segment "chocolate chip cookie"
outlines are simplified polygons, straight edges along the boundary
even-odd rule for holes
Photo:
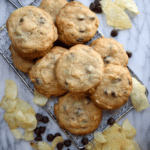
[[[25,73],[28,73],[31,68],[34,64],[34,61],[33,60],[29,60],[22,57],[17,53],[19,52],[17,52],[13,49],[12,44],[9,48],[10,52],[11,50],[11,55],[12,61],[15,67],[19,70]]]
[[[99,20],[95,13],[92,12],[89,8],[85,6],[81,3],[77,1],[72,2],[68,3],[60,10],[60,14],[57,16],[56,20],[56,24],[58,29],[59,35],[59,40],[66,44],[66,45],[70,45],[81,44],[87,42],[92,38],[93,38],[96,32],[99,25]]]
[[[126,103],[128,99],[133,87],[132,84],[132,77],[130,73],[126,67],[118,66],[119,65],[108,64],[104,69],[103,79],[102,80],[96,89],[96,90],[91,96],[91,98],[95,104],[101,108],[112,110],[117,109]]]
[[[128,57],[124,49],[122,44],[121,44],[115,40],[111,38],[108,38],[103,37],[99,38],[93,41],[90,46],[97,52],[100,54],[101,54],[103,60],[105,65],[110,64],[125,66],[127,66],[128,61]]]
[[[40,8],[49,13],[52,17],[54,22],[56,22],[56,17],[59,13],[60,11],[64,6],[67,2],[67,0],[42,0],[42,1],[39,7]]]
[[[101,121],[102,114],[102,110],[97,107],[90,99],[88,95],[84,94],[73,94],[69,93],[64,96],[59,98],[58,102],[54,107],[54,112],[61,128],[66,130],[72,133],[73,134],[80,135],[84,135],[93,132],[99,125]]]
[[[43,56],[48,53],[53,45],[54,41],[56,41],[58,37],[57,30],[53,22],[52,18],[48,13],[41,9],[33,6],[27,6],[16,10],[12,13],[8,19],[6,24],[9,37],[15,50],[23,57],[30,59],[38,58]]]
[[[102,78],[103,72],[103,62],[100,55],[96,52],[89,46],[78,44],[78,45],[71,47],[70,50],[63,53],[58,60],[56,67],[56,75],[58,82],[62,87],[63,88],[69,91],[74,93],[77,92],[85,92],[89,90],[91,90],[98,85]]]
[[[62,88],[58,85],[58,83],[56,79],[55,72],[55,66],[59,57],[60,57],[62,53],[63,53],[68,50],[67,49],[59,47],[54,47],[52,50],[41,59],[38,60],[32,68],[29,73],[29,76],[32,82],[34,82],[34,85],[37,91],[42,94],[48,97],[49,98],[51,96],[59,96],[65,94],[67,91]]]

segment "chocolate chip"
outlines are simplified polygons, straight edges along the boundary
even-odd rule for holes
[[[88,150],[84,147],[79,150]]]
[[[93,3],[91,3],[89,7],[91,11],[95,11],[95,4]]]
[[[20,21],[21,24],[24,20],[24,18],[21,18]]]
[[[42,134],[45,132],[46,128],[45,126],[40,126],[41,135]]]
[[[65,81],[65,85],[68,85],[67,81]]]
[[[60,133],[56,133],[54,136],[55,139],[57,136],[61,136],[61,134]]]
[[[113,97],[116,97],[116,94],[113,90],[111,94]]]
[[[52,134],[48,134],[47,137],[47,141],[51,141],[50,142],[54,140],[54,136]]]
[[[40,135],[41,133],[40,127],[36,127],[34,130],[34,132],[36,135]]]
[[[65,146],[68,147],[71,145],[71,140],[65,140],[64,143]]]
[[[36,116],[37,121],[42,121],[43,116],[39,113],[37,113]]]
[[[104,90],[105,95],[109,95],[108,94],[107,90]]]
[[[131,83],[129,79],[128,80],[128,84],[131,85]]]
[[[88,104],[92,101],[91,100],[90,96],[86,96],[87,102],[86,100],[86,104]]]
[[[79,32],[84,33],[85,31],[85,29],[79,29]]]
[[[83,146],[84,145],[88,144],[89,141],[88,138],[83,138],[81,142],[82,142]]]
[[[42,17],[40,17],[40,23],[43,24],[47,21]]]
[[[119,78],[117,78],[116,81],[119,82],[122,80]]]
[[[80,21],[83,21],[84,19],[84,17],[78,17],[79,22]]]
[[[100,1],[99,0],[95,0],[94,2],[95,6],[101,6]]]
[[[58,150],[62,150],[63,146],[63,143],[58,143],[56,146]]]
[[[107,121],[107,122],[109,125],[113,125],[115,123],[115,119],[113,118],[109,118]]]
[[[105,57],[104,56],[103,60],[105,64],[109,64],[110,62],[108,59],[111,57],[109,56]]]
[[[116,37],[118,34],[118,30],[114,29],[111,31],[111,35],[112,37]]]
[[[83,42],[83,38],[79,38],[78,40],[77,38],[77,42]]]
[[[132,52],[130,51],[128,51],[126,52],[129,58],[132,57]]]
[[[69,148],[66,150],[71,150]]]
[[[44,123],[48,123],[49,122],[49,118],[46,116],[45,115],[42,119],[43,124]]]
[[[40,79],[36,79],[36,84],[39,84],[37,85],[41,84],[41,80]]]
[[[96,6],[95,8],[95,12],[98,13],[102,13],[102,9],[101,6]]]
[[[42,136],[41,135],[37,135],[37,137],[33,140],[38,141],[42,141]]]

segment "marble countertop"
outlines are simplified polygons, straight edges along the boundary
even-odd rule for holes
[[[128,30],[124,30],[120,31],[118,35],[115,39],[119,42],[123,44],[126,51],[128,50],[132,51],[133,56],[129,60],[128,65],[139,78],[147,88],[150,92],[150,8],[150,0],[134,0],[138,7],[140,14],[134,18],[131,19],[132,23],[132,28]],[[149,120],[150,112],[150,107],[140,112],[137,112],[133,109],[118,122],[121,124],[125,118],[128,118],[132,125],[136,128],[137,132],[136,140],[140,146],[141,150],[150,150],[150,118]],[[27,101],[32,105],[36,112],[40,112],[44,115],[48,115],[41,107],[37,106],[32,102],[33,96],[31,92],[27,88],[21,80],[12,69],[0,54],[0,100],[4,96],[5,84],[5,79],[11,79],[15,81],[18,87],[19,91],[19,97]],[[28,142],[22,140],[18,140],[14,138],[7,124],[3,118],[4,110],[0,108],[0,150],[33,150]],[[0,28],[4,25],[11,12],[16,9],[15,7],[10,4],[8,0],[0,0]],[[113,28],[107,25],[105,17],[103,14],[97,14],[100,21],[99,31],[106,37],[110,37],[110,33]],[[50,122],[46,125],[47,127],[46,133],[44,133],[43,138],[46,142],[46,136],[49,132],[53,134],[57,132],[61,133],[65,140],[67,138],[53,121],[50,117]],[[80,0],[84,5],[89,6],[93,0]],[[33,0],[20,0],[24,3],[28,4],[27,3]],[[72,145],[71,150],[76,150],[76,147]],[[0,43],[2,42],[1,35],[0,36]],[[150,93],[148,97],[150,103]]]

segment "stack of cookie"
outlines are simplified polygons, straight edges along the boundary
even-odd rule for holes
[[[90,46],[84,45],[84,43],[89,41],[95,34],[99,25],[99,21],[96,15],[90,9],[79,2],[75,1],[69,3],[65,0],[43,0],[39,7],[29,6],[21,8],[12,13],[7,22],[8,33],[12,42],[10,49],[12,53],[12,59],[16,68],[17,68],[25,72],[29,72],[29,77],[34,83],[36,90],[40,93],[48,97],[55,96],[60,96],[58,102],[54,107],[54,112],[61,128],[65,129],[74,134],[79,135],[84,135],[92,132],[100,125],[102,114],[102,109],[108,109],[112,110],[120,107],[127,102],[129,96],[132,90],[132,79],[130,73],[126,67],[128,62],[128,57],[121,44],[114,40],[102,37],[92,42]],[[52,46],[57,39],[69,47],[69,50],[60,46]],[[21,69],[21,65],[17,65],[23,63],[26,69]],[[19,57],[18,61],[15,60]],[[37,59],[35,63],[33,61]]]

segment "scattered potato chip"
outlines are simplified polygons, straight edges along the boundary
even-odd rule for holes
[[[95,145],[99,142],[97,142],[94,140],[92,141],[85,146],[86,149],[89,150],[95,150]],[[101,144],[101,143],[100,142],[100,144]]]
[[[136,141],[132,140],[132,142],[135,148],[135,150],[141,150]]]
[[[128,119],[125,119],[122,125],[122,128],[126,135],[126,138],[130,139],[134,138],[136,134],[136,130],[130,123]]]
[[[11,131],[13,134],[15,138],[19,139],[23,139],[23,134],[17,129],[12,129]]]
[[[145,94],[146,89],[144,85],[143,85],[133,77],[132,76],[133,87],[133,91],[132,89],[131,95],[130,95],[133,106],[136,110],[137,111],[139,112],[140,111],[147,108],[148,106],[149,108],[149,103],[147,98]]]
[[[114,3],[114,4],[118,6],[122,9],[125,10],[126,9],[126,5],[124,1],[122,0],[115,0]]]
[[[23,139],[27,141],[31,141],[35,139],[34,138],[33,131],[29,131],[31,132],[25,130],[24,136]]]
[[[105,138],[101,132],[94,132],[94,138],[97,142],[102,143],[106,143],[106,139]]]
[[[51,146],[45,142],[38,142],[38,150],[52,150]]]
[[[11,99],[16,99],[17,95],[18,95],[18,91],[16,83],[13,81],[8,79],[6,80],[5,81],[5,86],[6,84],[5,90],[5,94],[6,98]]]
[[[131,140],[127,139],[124,144],[123,146],[122,144],[121,150],[135,150],[135,148]]]
[[[46,104],[48,100],[49,99],[45,96],[37,92],[35,88],[34,90],[34,97],[33,102],[38,105],[42,106],[46,105]]]
[[[30,144],[32,147],[33,148],[36,150],[40,150],[38,148],[38,143],[35,143],[31,142]]]
[[[17,104],[17,99],[7,99],[6,96],[4,96],[1,101],[0,103],[0,107],[1,107],[7,112],[12,112],[16,106]]]
[[[52,150],[55,150],[56,145],[59,143],[63,142],[63,137],[59,136],[55,138],[52,143]]]
[[[106,17],[108,25],[113,26],[116,28],[121,29],[131,28],[132,26],[131,22],[128,16],[121,8],[116,5],[112,3],[110,3],[107,8],[106,8],[104,12],[106,15]]]
[[[110,5],[108,4],[112,3],[112,0],[105,0],[101,1],[101,3],[104,13],[105,11],[105,9]]]

